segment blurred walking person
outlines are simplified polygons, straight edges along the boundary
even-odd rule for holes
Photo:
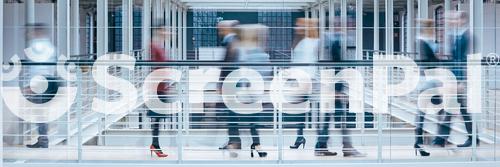
[[[318,20],[314,19],[298,18],[294,29],[294,38],[291,62],[294,63],[317,63],[318,59],[319,51],[319,39]],[[305,122],[306,114],[311,111],[307,111],[306,113],[296,114],[290,114],[284,113],[283,116],[285,122],[294,122],[294,125],[297,130],[297,137],[295,140],[294,144],[289,147],[292,149],[297,149],[302,145],[303,149],[306,144],[306,139],[304,135]],[[319,88],[316,83],[319,81],[317,75],[317,66],[311,66],[307,67],[291,67],[295,69],[301,70],[309,74],[311,78],[313,93],[311,94],[294,94],[289,97],[289,101],[296,103],[300,103],[308,100],[313,101],[315,96],[318,94],[313,90],[318,90]]]
[[[169,35],[168,31],[163,24],[157,24],[153,26],[153,33],[152,40],[150,44],[151,61],[158,62],[164,62],[168,61],[168,57],[163,46],[164,43],[167,39]],[[161,150],[159,139],[161,120],[165,121],[166,118],[171,115],[159,113],[152,110],[154,109],[148,109],[147,114],[151,121],[152,137],[152,142],[150,146],[150,150],[151,154],[154,153],[158,157],[167,157],[168,155]],[[161,102],[168,103],[169,99],[169,91],[174,88],[166,81],[162,81],[156,88],[150,88],[157,92],[156,93]],[[164,68],[165,67],[154,67],[153,70]]]
[[[58,91],[59,85],[56,70],[56,65],[41,65],[33,64],[28,67],[28,75],[30,79],[30,84],[24,84],[30,86],[24,86],[23,93],[29,101],[38,104],[42,104],[52,100]],[[49,30],[48,25],[41,23],[32,23],[27,25],[27,33],[29,41],[29,46],[26,51],[29,61],[36,63],[57,63],[57,58],[55,52],[55,48],[49,37]],[[48,148],[49,142],[48,134],[49,128],[49,123],[37,123],[39,136],[36,143],[25,145],[29,148]],[[46,80],[42,79],[38,77],[44,77]]]

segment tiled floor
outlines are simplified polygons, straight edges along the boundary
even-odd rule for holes
[[[150,156],[150,153],[147,147],[120,146],[83,146],[81,160],[116,161],[156,161],[160,160],[169,161],[177,161],[180,155],[177,148],[164,148],[164,151],[170,155],[165,158],[158,158],[154,156]],[[399,161],[447,161],[445,160],[455,161],[459,160],[467,161],[471,160],[472,154],[472,149],[446,148],[426,148],[432,155],[428,157],[415,156],[414,150],[409,146],[397,146],[387,147],[383,147],[382,154],[382,158],[384,162]],[[8,162],[36,160],[45,160],[49,161],[66,160],[78,160],[78,149],[74,147],[55,146],[48,149],[29,149],[21,147],[4,147],[4,160]],[[219,161],[232,160],[278,160],[279,154],[276,147],[263,147],[268,152],[268,156],[264,158],[250,158],[250,149],[244,149],[236,152],[240,155],[236,158],[231,158],[228,151],[221,151],[216,148],[190,147],[185,147],[182,153],[182,159],[188,161],[194,161],[198,160],[202,161],[211,160]],[[377,147],[373,146],[368,146],[364,147],[358,147],[358,150],[368,155],[366,157],[352,158],[343,157],[340,148],[331,148],[331,151],[337,151],[340,155],[333,157],[320,157],[314,156],[314,151],[311,149],[304,149],[292,150],[287,148],[282,152],[284,161],[299,161],[303,160],[324,161],[376,161],[378,157],[377,152]],[[478,160],[492,160],[500,158],[495,152],[493,145],[482,145],[477,151]],[[496,150],[500,150],[500,146],[496,146]]]

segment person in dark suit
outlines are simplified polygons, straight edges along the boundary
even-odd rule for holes
[[[28,67],[28,78],[41,77],[45,78],[48,81],[46,90],[42,90],[45,81],[39,80],[30,81],[30,83],[22,83],[24,88],[23,90],[23,94],[31,103],[42,104],[51,101],[57,93],[59,86],[58,80],[56,73],[56,65],[32,65]],[[53,63],[57,62],[57,57],[55,53],[55,48],[50,39],[48,34],[49,32],[48,25],[41,23],[31,23],[26,25],[29,42],[29,47],[27,48],[31,54],[27,54],[27,56],[31,62],[46,63],[50,62]],[[36,143],[25,145],[29,148],[48,148],[49,144],[48,129],[49,131],[49,124],[44,122],[45,123],[37,123],[38,128],[37,128],[39,136]]]
[[[448,21],[452,28],[450,32],[451,46],[450,45],[451,53],[451,61],[455,64],[450,68],[457,80],[457,86],[458,100],[460,104],[460,112],[465,124],[466,130],[468,134],[468,139],[462,144],[457,145],[457,147],[470,147],[472,144],[472,132],[473,130],[471,116],[467,111],[466,90],[466,67],[464,64],[467,60],[467,55],[469,51],[469,46],[470,40],[469,31],[467,27],[467,23],[468,17],[467,13],[462,11],[458,11],[456,12],[450,12],[448,16],[449,16]],[[450,130],[451,123],[450,121],[452,116],[451,114],[447,114],[444,121],[445,122],[443,126],[440,126],[439,133],[443,138],[439,141],[447,140],[447,138],[450,134],[451,128]],[[479,143],[479,140],[476,141]]]
[[[428,69],[435,68],[436,63],[440,62],[436,54],[438,46],[434,37],[433,25],[433,21],[429,19],[420,19],[419,21],[421,29],[420,35],[417,39],[417,44],[419,45],[419,49],[420,59],[424,62],[432,64],[422,69]],[[414,144],[415,154],[418,152],[422,156],[429,156],[430,154],[429,152],[425,151],[421,145],[423,144],[423,129],[425,117],[425,113],[419,110],[415,120],[416,127],[415,132],[416,139]],[[426,81],[421,84],[417,90],[420,92],[430,88],[436,87],[438,83],[434,80]],[[440,103],[438,98],[434,98],[432,103]]]
[[[236,35],[235,27],[240,23],[236,20],[225,20],[220,22],[219,22],[217,26],[218,32],[219,37],[222,38],[221,42],[221,46],[225,47],[225,52],[223,62],[237,62],[238,60],[234,44],[239,40]],[[228,130],[229,140],[222,146],[218,149],[241,149],[241,140],[238,136],[239,134],[238,125],[232,121],[238,121],[236,116],[235,117],[234,112],[231,112],[224,103],[216,103],[216,109],[220,111],[217,112],[222,115],[226,115],[227,119],[230,123],[228,125]],[[222,87],[222,83],[229,74],[238,68],[232,67],[221,67],[221,70],[219,80],[220,82],[218,87],[221,89]],[[221,93],[219,89],[219,95]]]
[[[318,140],[315,147],[315,156],[333,156],[337,153],[328,151],[327,143],[329,139],[329,130],[331,118],[333,115],[335,123],[341,128],[342,140],[342,151],[344,157],[364,157],[367,155],[358,151],[353,147],[349,129],[348,130],[347,123],[349,115],[349,110],[348,95],[344,89],[346,83],[344,82],[334,83],[335,99],[334,106],[335,106],[333,114],[327,113],[323,114],[324,119],[324,123],[322,124],[318,133]],[[342,39],[343,33],[340,29],[337,29],[333,32],[325,35],[325,46],[327,51],[325,53],[329,54],[329,61],[334,62],[342,62],[342,45],[341,45],[343,38]],[[336,75],[342,68],[340,67],[334,67]]]

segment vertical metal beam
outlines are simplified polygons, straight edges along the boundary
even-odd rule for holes
[[[319,11],[319,31],[320,35],[324,34],[326,27],[326,14],[325,9],[322,3],[322,1],[319,1],[318,7]],[[324,50],[325,49],[319,49],[319,55],[318,60],[323,60],[325,59]],[[324,48],[324,40],[320,40],[320,48]],[[322,36],[319,37],[322,38]]]
[[[377,51],[380,50],[379,43],[379,24],[379,0],[374,0],[374,35],[373,50]]]
[[[56,1],[56,29],[57,37],[56,44],[57,48],[56,57],[63,55],[68,57],[70,52],[69,53],[70,41],[70,15],[69,17],[70,11],[70,1]],[[60,121],[66,122],[66,124],[57,124],[58,135],[66,135],[67,143],[72,143],[72,141],[68,141],[71,139],[69,132],[70,132],[70,126],[68,125],[70,118],[70,114],[67,113],[65,117],[62,117]]]
[[[178,33],[176,37],[177,37],[177,59],[182,59],[182,55],[183,51],[182,50],[183,46],[182,35],[183,35],[182,14],[184,9],[180,6],[178,4],[177,9],[177,26],[178,24],[177,33]]]
[[[150,48],[149,48],[151,40],[151,0],[143,0],[142,17],[142,48],[144,51],[144,58],[146,59],[150,59]]]
[[[100,0],[102,1],[97,1],[97,56],[101,56],[107,53],[108,51],[108,1],[104,0]]]
[[[57,48],[58,52],[56,56],[63,54],[66,56],[70,55],[69,54],[69,34],[69,24],[70,20],[69,13],[70,6],[69,5],[69,1],[57,1],[57,22],[56,20],[57,27],[56,32],[57,30]]]
[[[415,52],[415,30],[414,26],[415,18],[414,12],[415,14],[414,7],[414,0],[407,0],[407,16],[406,21],[407,25],[406,30],[406,35],[407,39],[406,44],[407,52]]]
[[[26,0],[25,3],[25,14],[26,12],[25,18],[25,22],[28,23],[35,23],[35,2],[36,4],[35,0]]]
[[[398,14],[399,20],[398,18],[400,33],[401,34],[399,39],[400,45],[400,52],[406,52],[407,50],[406,51],[405,39],[404,39],[406,32],[406,28],[404,26],[404,22],[406,18],[405,17],[405,11],[399,11]]]
[[[304,14],[305,18],[309,18],[310,16],[310,11],[311,9],[310,8],[306,8],[304,12],[306,12]]]
[[[443,45],[444,43],[443,50],[444,48],[443,52],[445,55],[449,55],[450,51],[449,50],[450,42],[449,37],[447,31],[448,33],[449,28],[447,23],[444,24],[443,37]],[[445,16],[450,12],[451,8],[451,0],[445,0],[444,2],[444,6]]]
[[[171,4],[170,0],[168,0],[163,3],[165,3],[164,7],[165,7],[164,11],[165,15],[165,26],[167,29],[167,31],[171,32],[171,26],[170,28],[171,22]],[[165,48],[165,53],[169,53],[169,52],[171,45],[171,41],[172,37],[171,33],[169,33],[165,42],[164,50]],[[170,56],[169,54],[168,56]]]
[[[26,0],[24,4],[25,6],[25,24],[34,23],[35,23],[35,0]],[[24,46],[29,46],[29,40],[27,35],[25,38],[26,39],[25,42],[26,45]]]
[[[74,55],[79,54],[80,54],[80,19],[79,0],[71,0],[71,11],[70,9],[71,15],[71,20],[70,18],[72,28],[70,29],[71,33],[70,40],[71,41],[70,54]]]
[[[334,25],[335,19],[335,4],[334,0],[329,0],[328,3],[329,19],[329,30],[332,31],[334,26],[336,25]]]
[[[469,13],[470,21],[469,23],[471,27],[472,41],[471,53],[482,53],[483,51],[483,44],[482,46],[483,40],[483,29],[484,25],[483,24],[484,6],[483,1],[476,1],[470,0],[470,9]]]
[[[355,54],[356,60],[362,60],[363,56],[363,0],[356,0],[356,56]]]
[[[419,10],[418,15],[419,17],[417,18],[428,18],[428,0],[418,0],[418,12]]]
[[[183,32],[182,30],[183,34],[182,36],[183,42],[183,50],[182,48],[183,52],[182,54],[183,56],[183,60],[187,60],[187,29],[188,31],[187,26],[187,6],[183,11]]]
[[[317,19],[318,17],[318,12],[316,8],[318,7],[316,6],[317,7],[312,7],[311,10],[311,18]]]
[[[347,54],[347,18],[347,0],[341,0],[341,21],[342,37],[342,58],[345,59],[349,59],[348,55]]]
[[[378,54],[379,49],[380,51],[379,42],[379,15],[379,0],[374,0],[374,45],[373,45],[375,52],[372,53],[374,54]],[[382,127],[383,123],[382,120],[383,118],[381,113],[378,113],[377,116],[377,132],[378,136],[377,141],[377,160],[379,163],[382,162]]]
[[[0,43],[0,53],[1,55],[5,55],[3,51],[3,42],[4,40],[3,35],[3,28],[4,30],[3,22],[3,15],[4,7],[3,9],[4,1],[2,1],[4,0],[0,1]],[[2,88],[0,91],[0,96],[3,96],[3,72],[1,72],[0,75],[0,82],[0,88]],[[3,123],[0,126],[0,140],[1,138],[2,142],[0,142],[0,148],[4,148],[3,145]],[[3,153],[4,153],[3,149],[1,150],[0,151],[0,164],[3,164]],[[1,113],[4,113],[3,107],[3,103],[0,103],[0,109]],[[2,57],[0,60],[0,64],[2,65],[4,64],[3,59],[4,59],[3,56]],[[0,114],[0,119],[3,122],[3,114]]]
[[[484,6],[483,1],[475,0],[474,1],[470,0],[469,13],[470,20],[469,22],[471,37],[470,53],[479,53],[479,54],[483,53],[483,45],[482,47],[483,39],[483,30],[484,26],[483,24]],[[477,144],[478,118],[479,114],[472,114],[472,128],[473,126],[472,135],[472,161],[478,161],[477,152]]]
[[[177,7],[176,5],[172,5],[172,44],[171,55],[172,59],[177,60],[177,54],[176,56],[177,50],[177,40],[178,36],[177,29]]]
[[[133,35],[132,26],[133,28],[133,16],[132,18],[133,12],[133,7],[132,0],[122,0],[122,13],[123,11],[122,18],[122,53],[132,55],[132,51]]]
[[[394,49],[393,48],[394,41],[393,40],[393,32],[394,28],[393,17],[394,16],[393,9],[393,0],[387,0],[385,1],[385,5],[386,13],[385,11],[386,21],[385,28],[386,36],[386,41],[385,39],[386,47],[385,45],[386,54],[393,54]]]

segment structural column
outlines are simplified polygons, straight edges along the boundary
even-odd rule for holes
[[[329,20],[329,30],[332,31],[335,25],[334,26],[335,18],[335,4],[334,0],[329,0],[328,3]]]
[[[36,4],[35,0],[25,0],[25,14],[26,12],[25,19],[26,23],[35,23],[35,2]]]
[[[394,44],[393,39],[393,31],[394,27],[393,18],[394,14],[393,13],[393,0],[386,0],[385,3],[385,7],[386,11],[385,13],[386,21],[385,28],[386,36],[385,40],[386,46],[385,45],[386,54],[391,55],[389,54],[393,54],[394,50],[393,45]]]
[[[355,54],[356,60],[362,60],[363,56],[363,0],[356,0],[356,56]]]
[[[326,27],[326,14],[325,9],[323,5],[321,0],[320,0],[318,5],[319,13],[319,33],[320,35],[324,34]],[[323,60],[325,59],[324,49],[319,49],[319,55],[318,59]],[[323,40],[321,40],[320,44],[320,48],[324,48],[324,44],[325,45]],[[321,35],[320,38],[322,38]]]
[[[318,12],[316,8],[317,6],[316,7],[312,7],[311,10],[311,18],[316,19],[318,18]]]
[[[133,50],[132,44],[133,32],[132,34],[133,21],[132,12],[133,14],[132,0],[122,0],[122,14],[123,12],[122,19],[122,53],[131,55],[133,54],[132,50]]]
[[[407,14],[406,23],[407,27],[406,28],[406,46],[407,50],[405,51],[413,53],[415,52],[415,26],[414,21],[415,23],[414,15],[415,17],[414,4],[414,0],[407,0]]]
[[[469,20],[471,37],[471,46],[470,53],[482,53],[483,51],[483,32],[482,28],[484,27],[483,24],[484,6],[483,1],[477,0],[469,0],[470,5],[469,8]]]
[[[0,11],[3,11],[1,12],[0,13],[0,54],[5,56],[3,50],[3,40],[4,42],[3,35],[3,28],[4,30],[3,21],[3,15],[4,7],[3,9],[4,0],[0,1]],[[3,125],[4,124],[0,125],[0,137],[3,141]],[[4,151],[2,150],[1,149],[0,156],[0,164],[3,164],[3,155]],[[0,88],[3,88],[3,75],[3,71],[0,79],[2,82],[0,82]],[[4,65],[3,58],[4,60],[3,56],[0,60],[0,64]],[[2,112],[3,113],[3,103],[0,103],[0,108]],[[0,142],[0,148],[4,148],[3,146],[3,142]],[[3,114],[1,114],[0,115],[0,120],[3,120]],[[3,94],[3,89],[2,89],[0,93],[2,96]]]
[[[379,35],[380,35],[379,28],[379,9],[379,0],[374,0],[374,32],[373,30],[374,34],[373,51],[374,49],[377,53],[380,49],[380,45],[379,44],[380,40]]]
[[[308,8],[306,9],[305,10],[305,18],[310,18],[310,10],[312,9]]]
[[[107,53],[108,51],[108,1],[104,0],[101,0],[97,1],[97,56],[101,56]]]
[[[449,28],[448,24],[446,23],[444,24],[443,37],[444,43],[443,50],[444,48],[443,52],[445,55],[449,55],[450,53],[450,48],[449,50],[450,43],[450,39],[447,32],[448,32]],[[450,12],[451,8],[451,0],[445,0],[444,3],[445,16]]]
[[[69,5],[69,1],[57,1],[57,22],[56,20],[57,27],[56,32],[57,30],[57,48],[58,52],[56,56],[63,55],[68,56],[69,54],[69,34],[69,24],[70,20],[69,13],[70,6]]]
[[[26,0],[24,4],[25,6],[25,23],[27,24],[31,23],[35,23],[35,0]],[[25,38],[26,39],[25,42],[26,46],[29,46],[29,40],[27,35]],[[2,11],[3,13],[3,10]]]
[[[419,10],[418,15],[419,17],[417,18],[428,18],[428,0],[418,0],[418,10]]]
[[[70,15],[69,17],[70,11],[70,1],[56,1],[56,30],[57,35],[56,46],[56,57],[63,56],[70,57],[70,38],[69,40],[70,34]],[[70,126],[63,124],[57,124],[57,131],[58,135],[65,135],[70,140],[69,134]],[[65,116],[61,117],[60,121],[70,121],[70,114],[65,113]],[[72,143],[72,141],[67,141],[67,143]]]
[[[344,60],[349,59],[348,55],[347,54],[347,4],[346,0],[341,0],[341,20],[342,38],[342,46],[341,44],[342,50],[342,59]]]
[[[174,60],[178,60],[175,58],[177,57],[176,52],[177,54],[177,40],[178,36],[177,29],[177,7],[176,5],[172,5],[171,7],[172,11],[172,42],[171,56]]]
[[[70,9],[71,15],[71,20],[70,18],[72,28],[70,29],[71,33],[70,40],[71,41],[70,54],[75,55],[80,54],[80,21],[79,23],[80,19],[79,0],[71,0],[71,11]]]
[[[187,7],[184,11],[183,9],[183,32],[182,36],[183,40],[183,46],[182,44],[183,48],[182,47],[183,52],[182,54],[183,56],[183,60],[187,60]]]
[[[150,48],[149,48],[151,40],[151,0],[143,0],[143,4],[142,13],[143,11],[142,18],[142,48],[144,51],[145,59],[150,59]]]
[[[177,26],[178,24],[177,33],[178,33],[176,37],[177,37],[177,41],[178,43],[177,48],[177,52],[176,56],[177,60],[182,59],[183,55],[182,57],[183,40],[182,42],[183,29],[184,24],[183,26],[182,24],[183,22],[182,19],[183,19],[182,15],[184,8],[183,10],[182,6],[178,5],[177,8]]]
[[[170,28],[171,22],[171,4],[172,4],[170,0],[166,0],[165,3],[165,12],[164,10],[165,16],[165,24],[164,24],[167,29],[168,32],[171,32],[171,26]],[[165,53],[169,53],[169,52],[171,45],[171,41],[172,37],[171,33],[169,33],[165,42],[165,47],[164,45]]]

